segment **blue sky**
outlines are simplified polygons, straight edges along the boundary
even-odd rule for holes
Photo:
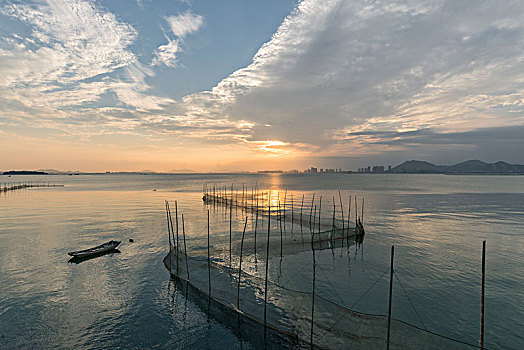
[[[254,1],[152,1],[41,0],[37,1],[5,1],[0,4],[0,126],[0,169],[51,168],[89,170],[166,170],[188,168],[202,171],[253,170],[261,168],[303,168],[312,165],[351,169],[373,163],[394,165],[407,159],[423,159],[439,163],[450,163],[475,158],[523,163],[524,124],[524,3],[517,1],[400,1],[286,0]]]
[[[131,10],[122,11],[130,1],[112,1],[107,3],[114,12],[121,14],[125,21],[140,29],[141,35],[133,46],[136,51],[145,62],[149,62],[153,57],[153,51],[165,42],[164,32],[173,39],[173,34],[169,32],[169,25],[164,18],[190,12],[195,16],[202,16],[202,24],[185,38],[178,56],[176,68],[162,66],[158,67],[158,74],[151,78],[150,82],[158,92],[176,99],[188,94],[210,89],[233,72],[250,64],[253,57],[264,42],[268,41],[287,15],[296,7],[296,1],[284,0],[256,1],[229,0],[223,1],[151,1],[143,0]]]

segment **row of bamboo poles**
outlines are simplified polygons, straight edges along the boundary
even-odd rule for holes
[[[312,231],[311,225],[315,206],[315,193],[313,193],[310,205],[305,204],[305,197],[303,194],[300,200],[295,202],[292,192],[288,197],[288,191],[284,190],[284,197],[280,198],[280,191],[276,191],[276,199],[272,191],[262,191],[258,189],[256,185],[250,188],[242,184],[242,191],[235,189],[233,184],[229,187],[225,185],[215,185],[209,186],[204,183],[203,190],[203,201],[207,204],[227,206],[231,210],[234,208],[259,213],[263,215],[277,215],[279,220],[286,222],[286,215],[288,215],[287,219],[294,223],[295,214],[300,215],[300,224],[301,228],[304,221],[309,222],[309,229]],[[335,196],[332,197],[333,213],[333,229],[335,225],[335,221],[342,223],[342,228],[350,227],[352,200],[353,196],[349,195],[347,211],[344,208],[341,192],[338,190],[338,204]],[[363,223],[364,221],[364,198],[361,198],[360,212],[357,196],[354,196],[355,226],[360,233],[364,233]],[[318,198],[318,210],[320,214],[322,207],[322,195]],[[303,214],[307,215],[309,211],[309,220],[303,220]],[[300,213],[296,213],[294,209],[299,207]],[[318,223],[320,230],[320,219]],[[347,218],[346,220],[345,211],[347,213]]]
[[[61,187],[65,186],[62,184],[58,184],[47,182],[30,182],[24,183],[18,182],[20,183],[6,183],[0,184],[0,192],[5,192],[18,190],[30,188],[43,187]]]

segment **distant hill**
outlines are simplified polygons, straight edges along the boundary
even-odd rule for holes
[[[396,173],[442,173],[443,171],[442,167],[433,164],[425,161],[410,160],[412,161],[407,161],[391,169],[389,172]]]
[[[190,169],[186,169],[184,168],[182,169],[173,169],[168,171],[167,173],[183,173],[181,174],[187,173],[185,174],[190,173],[195,173],[196,171]]]
[[[488,163],[477,160],[470,160],[449,166],[445,165],[437,165],[424,161],[410,160],[412,161],[407,161],[395,167],[388,171],[390,173],[422,173],[445,174],[524,174],[524,165],[511,164],[501,161],[494,163]]]
[[[469,160],[464,162],[460,163],[447,167],[447,172],[464,173],[464,172],[471,173],[484,173],[491,172],[492,168],[491,164],[486,163],[479,160]]]

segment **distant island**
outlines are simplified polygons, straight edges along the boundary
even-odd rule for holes
[[[478,160],[470,160],[453,165],[436,165],[426,161],[410,160],[388,170],[384,173],[394,173],[431,174],[524,174],[524,165],[511,164],[501,161],[494,163],[488,163]]]
[[[40,171],[28,171],[25,170],[21,171],[9,171],[3,172],[3,175],[48,175],[48,173]]]

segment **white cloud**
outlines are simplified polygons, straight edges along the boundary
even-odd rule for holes
[[[177,53],[181,51],[180,45],[178,40],[169,40],[167,44],[159,46],[155,52],[155,56],[153,59],[151,64],[154,66],[157,66],[162,64],[168,67],[176,67],[177,59]]]
[[[197,31],[201,27],[203,23],[203,16],[194,14],[190,11],[186,11],[185,13],[175,16],[171,16],[164,18],[168,23],[173,34],[179,38],[182,39],[187,36],[187,35]]]
[[[178,39],[170,39],[168,35],[164,35],[168,41],[168,43],[160,46],[155,50],[154,55],[155,55],[151,63],[151,66],[158,66],[163,65],[169,67],[176,67],[177,63],[177,57],[178,53],[182,52],[181,44],[187,35],[199,30],[203,23],[203,16],[194,14],[190,11],[187,11],[181,15],[165,17],[166,22],[169,24],[171,31]]]
[[[59,124],[69,120],[81,127],[79,123],[86,123],[87,114],[99,122],[103,119],[95,110],[77,109],[91,103],[98,103],[103,95],[114,94],[117,104],[124,104],[129,113],[151,109],[159,109],[173,101],[169,99],[152,96],[146,78],[154,74],[152,70],[142,65],[129,47],[136,40],[138,33],[133,27],[121,21],[113,14],[97,7],[95,2],[78,0],[52,0],[34,5],[10,4],[0,7],[0,15],[8,16],[27,25],[30,34],[12,34],[0,40],[0,93],[0,111],[9,114],[26,115],[25,119],[29,119],[33,114],[39,121],[32,124],[36,126],[41,122],[46,125]],[[122,125],[127,125],[129,120],[124,120]]]
[[[137,32],[129,25],[119,22],[113,14],[99,10],[92,2],[76,0],[72,1],[54,0],[46,4],[32,6],[19,4],[11,4],[1,8],[0,13],[17,19],[28,24],[33,32],[28,39],[37,43],[35,49],[26,47],[13,50],[12,60],[2,61],[13,68],[6,72],[9,83],[17,82],[36,85],[56,81],[60,83],[70,83],[113,71],[118,68],[128,65],[136,60],[135,55],[126,48],[136,39]]]
[[[246,137],[252,141],[276,140],[286,143],[315,144],[321,154],[352,153],[352,141],[340,137],[341,131],[370,130],[413,130],[435,128],[444,131],[471,130],[480,127],[499,127],[510,124],[523,124],[524,76],[524,3],[508,1],[484,1],[481,7],[475,0],[458,4],[453,1],[415,1],[363,2],[304,0],[285,20],[270,40],[260,48],[250,65],[233,73],[210,90],[185,97],[183,101],[188,114],[197,113],[212,119],[218,116],[248,120],[255,124]]]

